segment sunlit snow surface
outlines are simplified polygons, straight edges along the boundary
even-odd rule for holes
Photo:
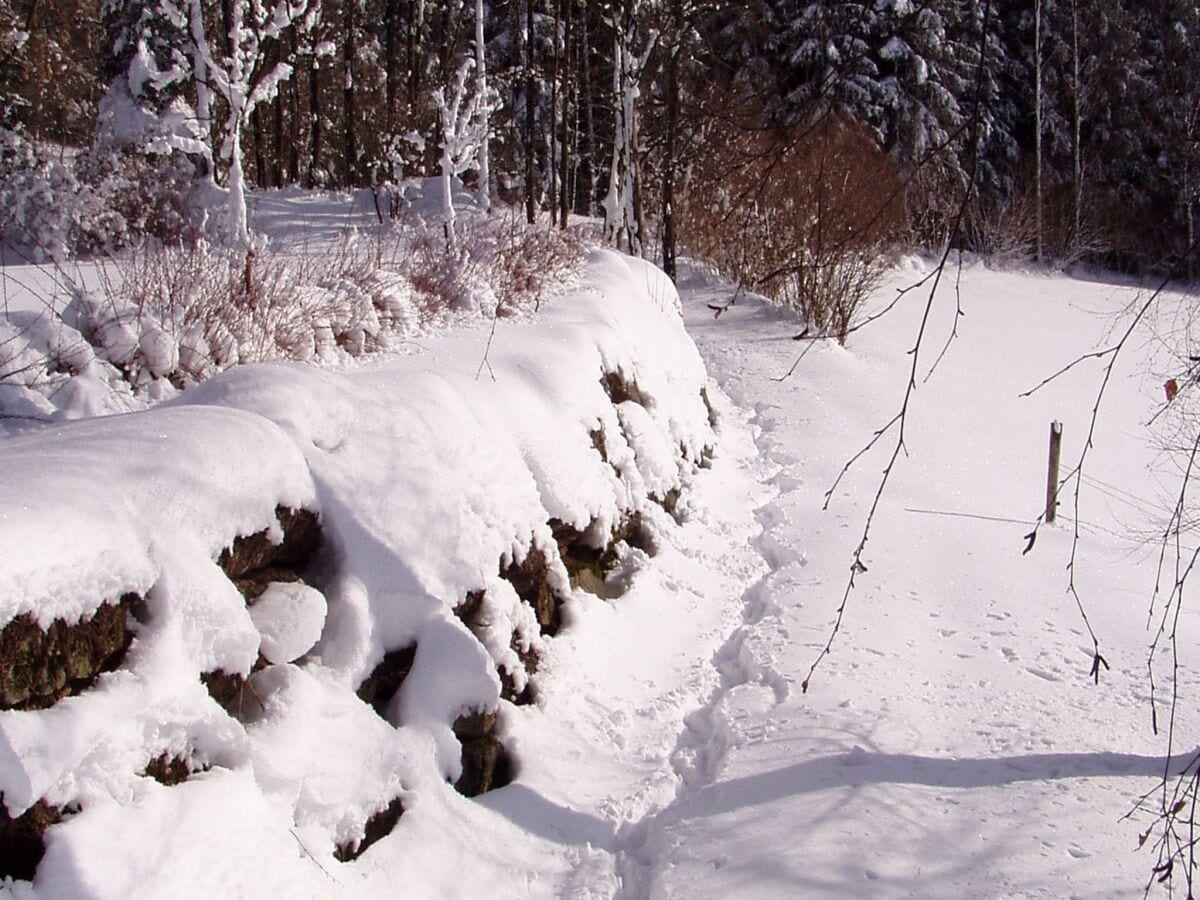
[[[0,788],[13,811],[43,795],[85,810],[52,831],[36,882],[0,888],[17,896],[622,897],[1124,897],[1139,893],[1156,860],[1136,843],[1149,818],[1120,819],[1163,772],[1166,738],[1152,735],[1145,663],[1157,548],[1142,540],[1159,527],[1178,478],[1147,425],[1163,399],[1148,333],[1139,333],[1113,374],[1081,496],[1076,582],[1111,669],[1091,684],[1091,642],[1066,588],[1074,497],[1026,557],[1022,538],[1044,504],[1046,436],[1052,418],[1065,422],[1064,468],[1078,459],[1101,370],[1083,367],[1025,400],[1017,395],[1108,338],[1137,289],[1034,272],[963,270],[958,338],[927,381],[955,317],[954,283],[943,283],[920,358],[906,445],[878,511],[841,634],[804,695],[799,686],[829,633],[890,440],[858,462],[823,513],[824,495],[845,463],[899,410],[927,292],[913,290],[887,317],[841,346],[821,341],[780,381],[807,344],[791,341],[800,324],[745,295],[714,319],[733,291],[691,273],[682,286],[684,320],[700,356],[680,329],[671,288],[649,266],[603,253],[590,259],[581,288],[554,299],[530,324],[501,323],[482,368],[487,330],[418,341],[404,353],[333,373],[282,364],[234,370],[148,414],[62,426],[44,454],[33,436],[0,442],[3,546],[0,604],[49,616],[85,613],[105,593],[144,589],[163,612],[132,648],[128,670],[105,676],[96,690],[41,714],[0,714]],[[503,708],[501,731],[518,764],[515,783],[470,801],[450,788],[458,753],[448,723],[463,710],[495,703],[512,627],[535,630],[496,565],[549,538],[545,520],[609,522],[640,503],[653,518],[662,551],[653,560],[631,550],[622,576],[631,589],[613,602],[575,591],[562,633],[544,642],[536,705]],[[222,714],[195,680],[203,664],[252,656],[259,634],[210,561],[234,534],[260,529],[280,498],[319,510],[332,549],[324,635],[302,664],[270,668],[258,688],[267,708],[244,727]],[[350,692],[386,649],[416,639],[421,658],[385,723]],[[398,791],[407,809],[395,830],[351,864],[336,863],[331,848]],[[136,774],[150,755],[187,744],[208,755],[215,768],[171,789]],[[1177,754],[1197,735],[1194,615],[1185,610],[1179,625],[1182,671]],[[450,613],[458,597],[486,586],[499,623],[484,649]],[[614,408],[598,385],[601,371],[620,368],[656,400],[648,409]],[[696,459],[706,440],[702,356],[719,421],[712,469],[681,465],[678,444]],[[643,497],[678,478],[690,484],[681,526]],[[925,262],[906,261],[874,300],[878,308],[928,271]],[[616,441],[609,466],[588,438],[598,425]],[[216,485],[183,511],[174,502],[192,481]]]

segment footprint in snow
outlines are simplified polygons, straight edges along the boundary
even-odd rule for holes
[[[1031,666],[1027,666],[1026,671],[1037,677],[1050,682],[1057,682],[1061,680],[1058,676],[1039,667]]]

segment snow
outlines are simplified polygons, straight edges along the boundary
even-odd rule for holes
[[[887,449],[870,454],[822,514],[824,495],[843,465],[898,408],[924,297],[901,304],[888,320],[852,337],[849,347],[814,346],[791,378],[775,384],[803,349],[784,339],[789,325],[770,309],[740,300],[717,321],[696,302],[688,321],[715,379],[745,408],[778,494],[756,512],[764,530],[757,542],[773,569],[745,598],[768,612],[740,637],[727,686],[702,712],[697,741],[711,759],[704,777],[685,779],[675,799],[647,823],[641,889],[647,896],[1130,896],[1146,885],[1154,859],[1134,850],[1149,817],[1120,820],[1164,772],[1166,740],[1152,734],[1146,681],[1147,613],[1156,555],[1142,504],[1174,479],[1145,426],[1162,399],[1143,344],[1119,364],[1098,428],[1087,484],[1122,485],[1136,499],[1131,507],[1110,490],[1084,490],[1076,578],[1111,671],[1095,687],[1088,677],[1093,647],[1065,589],[1074,504],[1063,498],[1064,525],[1043,529],[1034,552],[1022,558],[1022,538],[1044,503],[1046,440],[1051,418],[1065,422],[1064,465],[1081,450],[1099,372],[1077,371],[1028,398],[1018,397],[1071,359],[1100,345],[1137,290],[1033,273],[991,272],[976,264],[963,273],[960,336],[931,378],[923,379],[950,331],[955,304],[943,298],[932,321],[906,436],[908,447],[882,503],[842,631],[808,691],[781,697],[775,685],[803,681],[829,632]],[[1197,730],[1191,708],[1179,710],[1180,753]],[[1198,684],[1186,649],[1180,692],[1192,697]],[[1180,626],[1182,646],[1195,646],[1196,622],[1186,611]],[[925,269],[920,263],[896,276],[895,285],[912,283]]]
[[[249,611],[250,617],[260,636],[260,651],[269,663],[287,663],[295,661],[312,649],[321,636],[327,612],[327,604],[320,592],[306,585],[274,582],[252,604]]]
[[[12,814],[41,799],[81,810],[47,832],[47,853],[33,882],[0,884],[0,897],[391,896],[399,883],[416,896],[582,897],[1129,896],[1147,883],[1154,857],[1134,849],[1149,817],[1121,818],[1197,732],[1194,615],[1182,612],[1176,746],[1152,733],[1145,665],[1156,532],[1179,476],[1164,448],[1179,422],[1163,415],[1159,330],[1142,331],[1117,365],[1088,459],[1078,511],[1070,494],[1027,556],[1022,538],[1043,506],[1048,423],[1065,422],[1064,465],[1081,453],[1100,369],[1081,367],[1023,399],[1043,378],[1112,337],[1138,286],[968,264],[961,273],[958,337],[930,375],[954,322],[954,283],[943,285],[921,357],[903,453],[881,502],[841,632],[804,693],[800,688],[828,635],[889,447],[888,437],[856,464],[821,511],[838,472],[900,406],[925,297],[919,289],[847,343],[796,343],[797,320],[686,266],[682,297],[651,264],[596,250],[575,284],[545,299],[537,316],[417,335],[402,348],[328,369],[288,362],[237,366],[147,411],[57,424],[0,438],[0,622],[23,613],[74,621],[131,591],[147,598],[123,667],[46,711],[0,713],[0,793]],[[276,582],[248,606],[213,561],[235,537],[274,527],[279,504],[319,513],[325,544],[306,576],[316,587]],[[624,546],[604,599],[571,586],[549,520],[602,536],[633,512],[643,517],[655,552]],[[497,733],[513,759],[515,782],[469,801],[451,787],[462,767],[454,720],[475,712],[497,712]],[[500,570],[545,550],[550,584],[567,595],[561,632],[547,637]],[[353,693],[387,652],[415,646],[411,673],[380,716]],[[331,236],[349,201],[278,192],[254,198],[258,214],[287,229],[289,203],[306,204]],[[399,797],[405,811],[396,828],[352,863],[337,862],[334,849],[362,841],[366,821]],[[237,719],[213,702],[197,676],[216,667],[250,676]],[[1065,587],[1075,519],[1080,525],[1074,577],[1110,668],[1091,683],[1092,642]],[[525,687],[514,639],[540,657],[530,706],[501,702],[499,670]],[[198,771],[172,788],[139,774],[156,755],[187,756]],[[871,302],[876,309],[929,271],[926,260],[904,259]],[[635,383],[646,402],[612,402],[600,380],[608,372]],[[169,364],[171,349],[143,331],[136,338],[149,367]],[[453,612],[470,592],[487,591],[473,630]],[[683,489],[674,516],[654,502]],[[711,429],[701,386],[717,413]],[[48,349],[55,334],[31,330]]]
[[[248,851],[270,861],[293,837],[310,856],[308,893],[321,893],[334,847],[361,840],[367,819],[400,796],[407,821],[454,819],[464,801],[447,786],[461,774],[461,748],[451,726],[461,716],[498,709],[502,667],[521,688],[525,670],[511,643],[543,650],[548,672],[555,664],[533,614],[498,572],[532,552],[550,551],[548,583],[569,596],[563,616],[572,624],[590,601],[571,587],[548,523],[554,516],[602,538],[633,512],[665,529],[675,525],[650,500],[686,486],[712,437],[703,400],[704,366],[683,329],[672,287],[652,266],[598,251],[586,261],[587,286],[548,300],[537,321],[424,339],[421,354],[391,355],[337,373],[291,363],[239,366],[149,411],[34,430],[0,442],[5,502],[0,539],[21,553],[0,568],[5,614],[76,620],[126,592],[147,598],[126,663],[85,692],[43,711],[0,713],[0,791],[12,815],[44,796],[55,805],[83,809],[55,834],[54,852],[33,885],[38,894],[126,895],[130,879],[108,877],[108,867],[67,864],[96,853],[112,862],[139,853],[143,821],[170,817],[170,802],[139,773],[156,754],[177,754],[210,772],[198,778],[219,828],[221,811],[247,805],[270,833],[224,860],[220,846],[196,838],[189,804],[199,788],[180,793],[179,827],[152,829],[154,853],[209,872],[200,884],[241,882]],[[322,591],[276,583],[248,607],[212,561],[237,536],[273,528],[278,505],[318,511],[327,545],[317,566]],[[416,646],[412,671],[381,719],[352,692],[388,651]],[[215,669],[248,675],[259,652],[272,664],[251,676],[232,719],[209,698],[198,677]],[[453,609],[478,589],[488,591],[481,641],[457,618]],[[146,896],[174,890],[177,874],[130,863]],[[603,385],[605,372],[619,372],[646,400],[614,407]],[[515,708],[505,708],[499,728],[506,734]],[[591,443],[600,431],[608,462]],[[627,573],[639,557],[626,550]]]

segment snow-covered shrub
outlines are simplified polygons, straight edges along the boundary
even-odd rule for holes
[[[102,215],[101,204],[89,186],[81,184],[67,158],[57,158],[41,149],[16,130],[0,129],[0,239],[38,260],[63,261],[68,258],[83,233],[101,234],[105,231],[123,231],[122,224],[116,221],[97,221]]]
[[[131,150],[92,148],[83,152],[63,152],[37,146],[16,132],[0,130],[0,239],[38,261],[62,262],[79,254],[108,253],[124,247],[139,236],[149,235],[168,241],[180,240],[187,228],[190,192],[195,170],[183,155],[150,155]]]
[[[547,292],[563,283],[578,268],[585,248],[583,240],[573,232],[555,228],[530,226],[514,210],[503,216],[486,219],[489,224],[487,247],[491,261],[487,277],[498,302],[498,312],[502,315],[538,305]]]
[[[109,362],[97,356],[91,345],[77,329],[53,314],[45,313],[16,313],[0,319],[0,434],[9,426],[18,426],[33,421],[48,421],[63,417],[68,410],[71,417],[94,416],[128,411],[136,407],[135,400],[122,372]]]
[[[801,314],[812,332],[844,339],[856,313],[887,267],[884,252],[899,231],[901,209],[899,180],[892,166],[864,131],[829,115],[814,124],[793,133],[733,132],[725,145],[703,160],[682,206],[683,231],[688,249],[742,284]]]
[[[374,238],[352,235],[315,253],[260,242],[243,255],[204,240],[185,222],[191,240],[176,245],[144,240],[98,263],[99,285],[68,287],[72,299],[61,315],[15,316],[0,320],[0,416],[45,420],[123,411],[152,403],[240,363],[286,360],[327,364],[390,348],[396,340],[454,321],[512,315],[534,309],[551,290],[566,284],[582,259],[582,242],[557,230],[527,226],[515,216],[464,215],[457,252],[448,254],[439,228],[404,222]],[[171,164],[166,156],[147,160],[147,165]]]
[[[101,356],[123,370],[135,389],[162,378],[181,388],[238,363],[283,359],[306,361],[332,360],[342,353],[356,356],[387,344],[389,330],[403,327],[403,319],[374,282],[374,269],[367,251],[350,248],[320,256],[275,252],[261,245],[246,255],[227,252],[202,240],[182,247],[143,246],[114,262],[103,294],[79,292],[69,312]]]
[[[401,268],[415,291],[430,308],[479,311],[484,314],[504,316],[535,308],[548,291],[563,284],[581,261],[584,244],[575,234],[544,226],[528,225],[515,210],[501,214],[460,216],[457,226],[458,240],[453,251],[448,251],[444,241],[427,227],[412,232],[411,249]]]
[[[197,181],[195,164],[184,154],[176,152],[160,154],[143,152],[135,148],[98,147],[81,153],[78,162],[78,178],[90,187],[115,222],[119,220],[121,245],[147,237],[171,244],[195,238],[197,213],[192,200]],[[91,242],[97,249],[115,249],[113,240],[103,243]]]
[[[423,229],[413,234],[409,251],[401,269],[412,286],[423,308],[430,310],[441,308],[456,310],[479,309],[482,290],[484,286],[481,267],[470,251],[470,242],[466,240],[459,241],[450,249],[443,236],[428,229]]]

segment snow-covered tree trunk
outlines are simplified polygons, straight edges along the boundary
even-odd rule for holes
[[[483,131],[476,154],[476,163],[478,179],[478,200],[485,212],[490,212],[490,171],[489,148],[490,120],[489,111],[485,105],[482,114],[483,118],[482,125]],[[481,96],[486,96],[488,92],[486,65],[486,46],[484,40],[484,7],[483,0],[475,0],[475,44],[476,92]]]
[[[614,42],[613,59],[613,81],[612,86],[614,101],[615,124],[607,191],[602,204],[605,216],[604,234],[607,241],[614,244],[620,241],[622,221],[620,217],[623,207],[620,186],[622,180],[624,137],[625,124],[621,114],[622,106],[620,102],[622,82],[623,47],[618,31],[618,39]],[[614,20],[614,28],[618,26]]]
[[[472,57],[463,61],[449,85],[434,90],[433,99],[438,110],[441,135],[441,154],[439,158],[441,185],[441,213],[448,247],[452,252],[455,248],[454,222],[456,218],[452,193],[452,179],[478,163],[479,145],[486,140],[490,113],[499,101],[497,93],[476,81],[468,89],[468,79],[475,61]]]
[[[243,163],[242,135],[251,114],[260,103],[273,99],[282,83],[291,77],[294,67],[283,58],[272,67],[265,67],[264,42],[279,39],[286,29],[311,30],[320,18],[316,0],[281,0],[271,9],[260,0],[242,0],[229,4],[227,55],[218,56],[203,34],[201,0],[192,0],[192,28],[194,45],[200,56],[209,86],[225,103],[225,117],[221,127],[221,157],[227,162],[228,218],[228,238],[236,249],[247,250],[250,244]]]
[[[229,163],[227,187],[229,194],[229,220],[231,237],[238,248],[249,248],[248,220],[242,159],[241,135],[245,120],[249,80],[244,57],[239,51],[244,40],[245,26],[242,2],[235,2],[231,4],[230,45],[232,49],[227,73],[226,88],[222,92],[228,106],[222,155]]]
[[[615,122],[608,188],[603,204],[605,215],[605,238],[616,245],[625,242],[631,254],[640,252],[641,242],[635,211],[635,172],[633,155],[636,126],[638,88],[636,75],[637,62],[633,49],[635,15],[627,13],[628,18],[623,21],[619,12],[614,15],[613,92]]]

